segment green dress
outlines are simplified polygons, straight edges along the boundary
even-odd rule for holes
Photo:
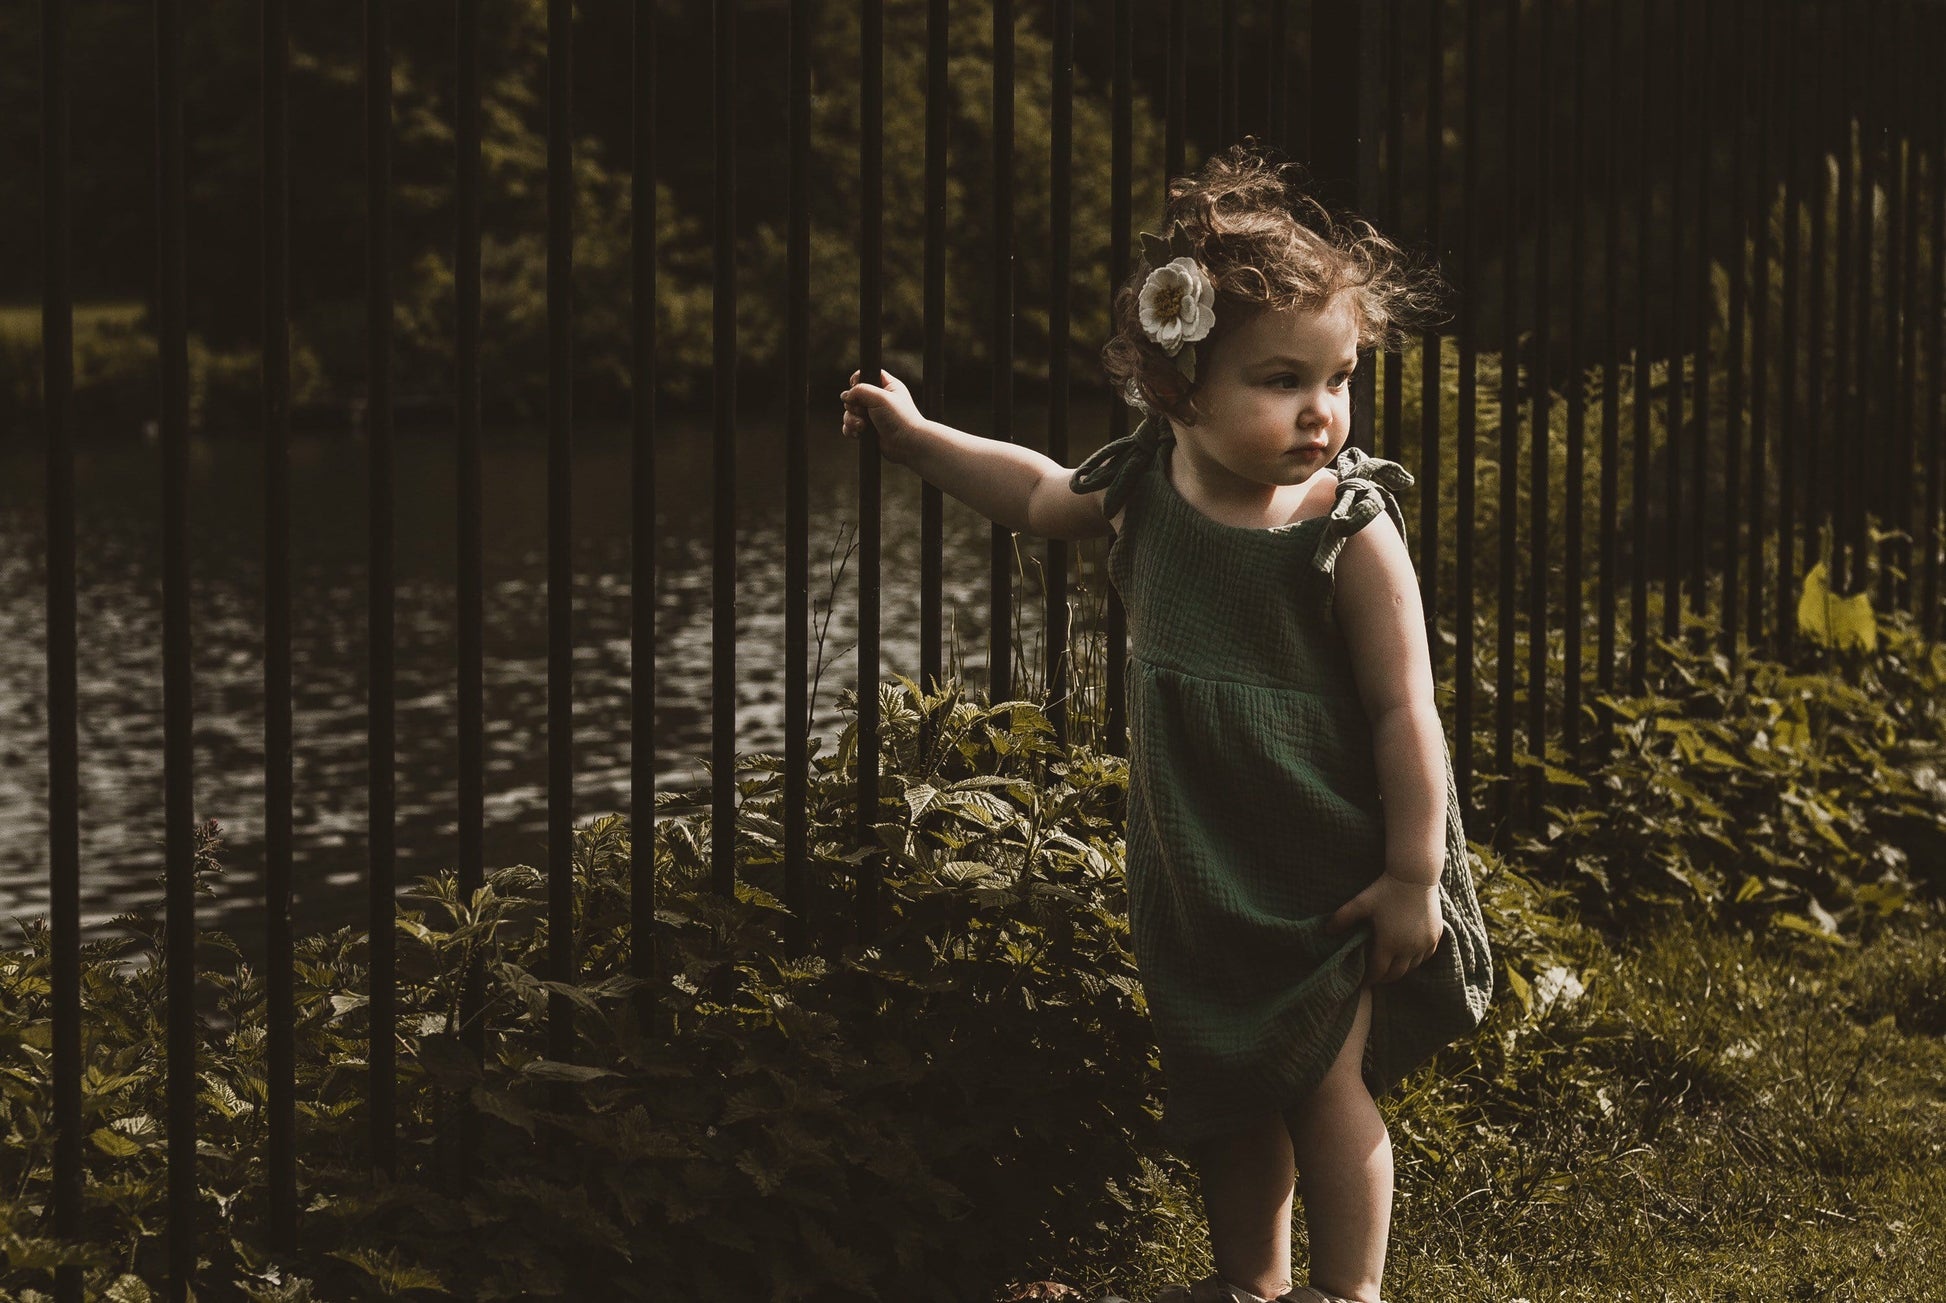
[[[1237,527],[1212,520],[1184,500],[1165,473],[1175,434],[1157,415],[1087,458],[1070,478],[1075,493],[1106,488],[1105,515],[1128,512],[1109,550],[1109,574],[1126,610],[1130,780],[1125,841],[1130,923],[1165,1080],[1162,1137],[1177,1148],[1244,1127],[1275,1110],[1290,1121],[1338,1056],[1352,1026],[1373,932],[1369,918],[1333,937],[1324,931],[1330,915],[1383,873],[1385,836],[1372,733],[1331,604],[1335,561],[1349,536],[1385,510],[1405,533],[1394,494],[1415,483],[1404,467],[1347,445],[1329,467],[1341,480],[1330,514],[1270,528]],[[1361,1073],[1377,1098],[1442,1046],[1468,1034],[1483,1020],[1492,990],[1491,955],[1473,884],[1448,747],[1446,857],[1437,895],[1444,926],[1435,954],[1398,981],[1376,985]]]

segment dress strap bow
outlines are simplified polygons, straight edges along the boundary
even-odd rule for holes
[[[1348,445],[1342,452],[1332,468],[1339,478],[1336,499],[1314,556],[1313,564],[1319,571],[1333,572],[1338,554],[1352,535],[1383,511],[1390,514],[1402,537],[1406,535],[1404,518],[1393,495],[1412,487],[1417,479],[1400,463],[1380,458]]]
[[[1174,437],[1163,418],[1152,414],[1141,421],[1131,433],[1108,443],[1086,458],[1070,476],[1070,489],[1076,493],[1087,493],[1105,488],[1104,515],[1112,519],[1118,512],[1151,463],[1162,442]]]

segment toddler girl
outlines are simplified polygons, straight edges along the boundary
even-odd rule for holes
[[[1374,1102],[1435,1051],[1479,1025],[1491,995],[1490,953],[1472,882],[1451,763],[1435,702],[1423,611],[1396,495],[1415,483],[1404,467],[1348,446],[1351,378],[1362,351],[1403,343],[1407,324],[1433,304],[1439,283],[1364,222],[1340,225],[1254,149],[1239,145],[1170,185],[1163,236],[1142,234],[1144,263],[1117,295],[1104,369],[1145,419],[1070,471],[1030,448],[978,437],[923,418],[896,377],[842,390],[844,433],[875,426],[883,453],[1012,531],[1074,540],[1113,532],[1108,570],[1128,617],[1129,790],[1125,840],[1131,931],[1166,1082],[1163,1135],[1198,1171],[1216,1274],[1165,1294],[1163,1303],[1379,1302],[1394,1179],[1389,1135]],[[1291,1217],[1300,1189],[1310,1245],[1309,1286],[1292,1288]]]

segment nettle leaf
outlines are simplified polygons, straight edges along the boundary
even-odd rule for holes
[[[90,1139],[98,1149],[112,1157],[121,1158],[131,1157],[141,1152],[141,1145],[107,1127],[101,1127],[90,1133]]]
[[[469,1094],[469,1099],[483,1113],[497,1118],[523,1130],[531,1137],[534,1133],[535,1116],[533,1112],[507,1092],[476,1085]]]
[[[523,1075],[539,1079],[570,1082],[584,1082],[603,1077],[613,1077],[622,1075],[610,1069],[539,1058],[524,1063],[519,1070]]]
[[[330,996],[329,1004],[333,1012],[327,1021],[334,1024],[340,1022],[353,1012],[367,1007],[370,1001],[368,996],[348,993],[338,993]]]
[[[952,885],[961,885],[988,877],[999,871],[992,865],[981,861],[955,860],[946,863],[937,871],[940,882]]]
[[[777,1105],[770,1090],[763,1086],[754,1086],[738,1092],[727,1102],[715,1123],[719,1127],[724,1127],[752,1118],[765,1117],[777,1112]]]
[[[103,1294],[104,1303],[151,1303],[153,1296],[145,1284],[138,1278],[131,1274],[124,1274],[116,1279]]]
[[[919,783],[906,788],[904,796],[908,806],[909,816],[913,822],[917,822],[939,797],[939,790],[928,783]]]
[[[399,1261],[400,1250],[394,1249],[382,1255],[368,1249],[329,1250],[327,1255],[355,1265],[372,1277],[375,1284],[388,1297],[408,1290],[427,1289],[443,1294],[450,1294],[438,1275],[428,1269]]]
[[[990,826],[1007,824],[1014,818],[1015,812],[1012,807],[985,791],[972,790],[968,791],[952,791],[942,795],[941,804],[950,809],[966,814],[977,822]]]
[[[236,1095],[227,1083],[212,1074],[199,1074],[205,1088],[201,1098],[222,1115],[227,1121],[254,1110],[254,1105]]]

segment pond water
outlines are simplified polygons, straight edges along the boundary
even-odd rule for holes
[[[114,914],[163,898],[163,736],[160,447],[150,439],[94,438],[76,452],[80,836],[84,940],[98,939]],[[366,442],[358,436],[293,436],[294,915],[300,932],[364,923],[367,840]],[[197,916],[254,949],[262,939],[263,763],[261,455],[253,440],[196,437],[190,469],[195,815],[224,826],[223,877]],[[484,435],[486,865],[545,864],[547,719],[546,431],[520,428]],[[452,437],[434,430],[397,434],[396,693],[397,879],[403,891],[457,857],[456,518]],[[0,441],[0,919],[47,913],[44,451],[39,437]],[[577,429],[574,454],[574,819],[627,809],[630,771],[630,451],[626,428]],[[655,758],[658,791],[703,783],[711,736],[711,466],[708,418],[662,421],[658,428]],[[740,422],[737,483],[737,750],[783,750],[784,580],[783,419]],[[811,731],[833,739],[844,724],[836,694],[856,682],[857,555],[830,581],[856,536],[856,445],[836,434],[835,402],[831,427],[812,429],[809,582],[813,671],[821,652]],[[918,675],[921,482],[908,469],[883,465],[882,670]],[[946,498],[944,622],[970,688],[985,689],[989,522]],[[1106,407],[1076,404],[1071,422],[1077,449],[1096,447],[1106,434]],[[1041,634],[1039,568],[1028,565],[1021,583],[1023,644]],[[1042,446],[1046,414],[1023,406],[1015,416],[1021,442]],[[988,428],[978,404],[942,414],[964,430]]]

